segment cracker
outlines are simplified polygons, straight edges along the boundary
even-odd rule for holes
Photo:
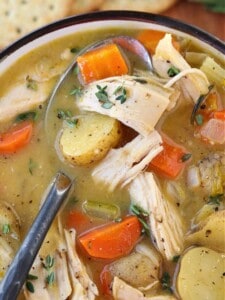
[[[46,24],[69,15],[71,6],[74,0],[0,0],[0,49],[3,48],[15,40],[33,30]]]
[[[148,12],[155,13],[160,13],[164,11],[173,5],[177,0],[126,0],[105,0],[101,7],[99,8],[102,10],[131,10]]]
[[[74,0],[74,2],[71,8],[71,13],[76,14],[85,13],[91,11],[93,11],[99,9],[104,2],[104,0]]]

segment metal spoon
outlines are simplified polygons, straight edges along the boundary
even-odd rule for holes
[[[45,121],[46,132],[48,132],[47,125],[48,115],[51,108],[53,102],[59,89],[62,84],[66,79],[71,71],[76,67],[77,63],[77,57],[89,51],[99,47],[107,44],[114,43],[118,45],[127,51],[128,51],[136,55],[141,58],[141,59],[145,64],[148,69],[152,71],[153,70],[153,66],[151,58],[148,52],[144,46],[136,39],[132,37],[128,36],[124,36],[120,35],[122,36],[116,36],[105,39],[94,43],[89,45],[81,50],[75,57],[73,62],[66,70],[61,76],[55,86],[50,96],[46,112]]]
[[[0,285],[0,300],[16,300],[19,293],[26,279],[30,269],[37,254],[48,231],[48,230],[61,206],[68,194],[72,186],[72,182],[68,176],[61,172],[59,172],[55,177],[49,188],[44,202],[26,237],[23,242],[14,259],[2,281]]]

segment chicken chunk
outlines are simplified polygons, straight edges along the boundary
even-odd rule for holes
[[[95,82],[88,85],[85,89],[82,96],[77,103],[81,110],[97,112],[101,114],[107,115],[120,121],[126,125],[132,128],[139,133],[146,136],[152,131],[163,113],[167,108],[170,102],[169,97],[173,94],[173,89],[165,89],[157,82],[153,82],[144,80],[142,84],[141,78],[132,76],[121,76],[119,77],[113,77]]]
[[[207,94],[209,85],[209,82],[206,76],[201,70],[193,68],[188,64],[179,51],[176,50],[172,42],[172,38],[171,34],[166,34],[159,42],[156,48],[155,54],[153,57],[153,63],[156,70],[159,74],[169,77],[168,74],[170,68],[176,67],[178,74],[175,76],[165,84],[165,87],[171,87],[179,80],[183,92],[187,98],[191,98],[195,103],[201,95]],[[167,72],[165,72],[165,68],[167,68]]]
[[[70,299],[77,300],[94,300],[98,293],[97,287],[91,280],[83,263],[79,258],[75,248],[75,240],[76,234],[74,229],[64,231],[60,227],[59,231],[63,231],[63,234],[55,235],[54,230],[50,231],[48,234],[47,239],[51,240],[56,247],[50,246],[53,248],[50,254],[43,256],[43,248],[39,253],[30,271],[31,274],[37,277],[37,278],[31,282],[35,291],[31,292],[24,286],[24,292],[26,299],[31,300],[41,299],[44,300],[53,300],[57,299],[62,300]]]
[[[168,260],[172,260],[172,258],[182,252],[184,245],[184,225],[181,216],[175,206],[164,197],[159,188],[154,178],[152,173],[146,172],[138,175],[131,183],[129,187],[129,191],[131,196],[132,202],[142,208],[149,213],[149,222],[150,228],[152,235],[153,241],[156,246],[162,255],[164,257]]]
[[[163,147],[161,146],[162,140],[160,136],[157,131],[153,131],[152,133],[145,137],[139,135],[130,142],[123,147],[118,149],[111,149],[107,155],[94,169],[92,173],[93,178],[97,182],[102,182],[109,185],[109,190],[112,191],[118,186],[124,186],[137,176],[150,162],[158,153],[162,151]]]
[[[0,206],[0,226],[1,230],[0,237],[0,280],[3,278],[17,251],[20,244],[20,220],[16,212],[12,206],[6,203],[1,203]]]
[[[125,300],[129,299],[136,300],[175,300],[176,298],[171,295],[167,295],[153,296],[146,297],[142,292],[137,289],[136,289],[129,285],[119,278],[117,277],[114,278],[113,287],[113,296],[115,300]]]

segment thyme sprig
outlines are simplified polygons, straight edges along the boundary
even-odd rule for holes
[[[141,207],[137,205],[133,204],[132,204],[130,208],[131,212],[137,216],[139,220],[142,225],[143,229],[143,233],[146,233],[149,237],[150,235],[150,227],[149,229],[148,221],[149,213],[146,211]]]

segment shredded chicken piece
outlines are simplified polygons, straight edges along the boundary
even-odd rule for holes
[[[27,88],[27,84],[26,80],[22,80],[22,81],[16,84],[3,95],[0,99],[0,122],[4,122],[9,120],[13,118],[19,114],[33,109],[47,100],[53,86],[53,82],[49,82],[37,83],[37,91],[30,88]]]
[[[20,245],[20,220],[18,215],[13,207],[9,204],[5,202],[1,203],[0,204],[0,226],[1,230],[0,239],[0,280],[3,278],[17,251]]]
[[[139,135],[130,142],[123,147],[118,149],[111,149],[107,155],[94,169],[92,173],[93,178],[97,182],[102,182],[109,185],[109,190],[112,191],[118,186],[125,186],[141,172],[150,162],[158,153],[162,151],[163,147],[161,146],[162,140],[160,136],[157,131],[154,131],[145,137]]]
[[[67,247],[69,264],[70,266],[70,272],[72,272],[72,276],[81,284],[82,288],[82,293],[85,297],[83,298],[90,300],[95,299],[95,296],[98,295],[98,291],[96,286],[95,285],[91,280],[88,275],[85,267],[79,258],[77,253],[75,249],[75,231],[76,230],[72,229],[70,231],[64,230]],[[78,298],[76,299],[80,299],[82,298]]]
[[[176,81],[180,80],[181,87],[186,97],[190,97],[195,103],[198,99],[201,94],[207,94],[209,85],[209,82],[205,74],[200,70],[196,69],[192,69],[190,65],[186,61],[180,53],[174,47],[172,42],[172,38],[171,34],[166,34],[163,39],[160,40],[156,48],[155,54],[153,57],[154,64],[156,71],[160,74],[165,74],[165,62],[169,62],[171,66],[168,66],[168,70],[172,66],[176,67],[181,72],[173,78],[164,86],[167,87],[171,87]]]
[[[68,299],[79,300],[94,300],[98,293],[97,288],[90,278],[83,263],[79,258],[75,248],[75,230],[71,229],[70,231],[66,230],[63,231],[64,235],[65,236],[58,234],[58,242],[57,247],[49,254],[52,258],[54,262],[49,270],[43,267],[43,262],[45,265],[45,260],[40,251],[30,271],[31,275],[37,276],[37,279],[32,281],[34,289],[33,293],[29,292],[25,286],[24,289],[24,293],[27,300],[35,300],[39,299],[46,300],[64,300]],[[52,272],[54,275],[54,281],[50,284],[47,279]],[[51,235],[53,239],[57,238],[55,235]],[[62,231],[61,227],[58,231]]]
[[[163,113],[167,108],[170,102],[169,97],[173,94],[173,89],[169,89],[165,88],[158,82],[149,79],[147,82],[145,77],[144,79],[144,83],[141,83],[142,78],[131,76],[121,76],[117,77],[112,77],[89,84],[83,93],[83,95],[77,103],[80,109],[84,110],[97,112],[117,119],[126,125],[132,128],[141,134],[147,136],[154,128]],[[105,88],[105,92],[107,93],[108,101],[110,101],[111,107],[107,109],[103,107],[103,102],[101,102],[95,94],[99,91],[98,87]],[[125,92],[126,90],[125,102],[121,103],[121,101],[115,99],[122,94],[122,91],[117,91],[120,86]]]
[[[113,288],[112,286],[113,292],[113,296],[115,300],[125,300],[129,299],[136,300],[174,300],[177,299],[172,296],[173,295],[168,295],[152,296],[146,297],[142,292],[135,288],[134,288],[126,283],[124,281],[117,277],[115,277],[113,283]]]
[[[175,206],[164,197],[156,183],[152,173],[146,172],[139,175],[130,183],[129,190],[133,203],[141,207],[149,213],[149,221],[151,232],[153,236],[153,240],[156,246],[162,255],[164,257],[168,260],[171,260],[175,255],[179,254],[183,250],[184,244],[184,225],[181,216]]]

